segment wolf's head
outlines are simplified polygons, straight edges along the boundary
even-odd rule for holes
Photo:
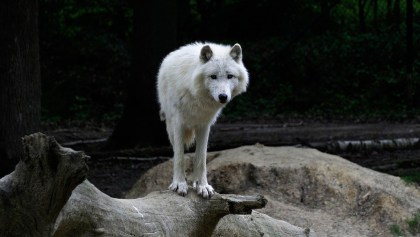
[[[241,93],[245,92],[248,84],[248,73],[242,62],[242,50],[240,44],[235,44],[233,47],[214,44],[206,44],[201,49],[199,58],[201,63],[201,79],[204,87],[215,101],[224,104],[228,103],[232,98]]]

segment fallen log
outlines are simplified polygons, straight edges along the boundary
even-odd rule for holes
[[[227,194],[223,195],[216,194],[210,199],[203,199],[194,192],[190,192],[186,197],[182,197],[170,191],[153,192],[145,197],[136,199],[118,199],[112,198],[103,193],[85,179],[87,175],[86,156],[83,152],[78,152],[71,149],[62,147],[51,137],[38,133],[24,137],[24,156],[14,172],[0,179],[0,236],[132,236],[212,236],[217,226],[217,236],[230,236],[222,233],[235,225],[239,230],[260,235],[266,233],[272,236],[276,235],[276,230],[282,229],[294,234],[288,236],[314,236],[312,232],[287,224],[279,226],[280,221],[269,217],[257,218],[258,222],[248,224],[243,222],[252,222],[254,218],[234,218],[226,224],[218,224],[220,219],[229,214],[251,214],[253,209],[265,207],[267,200],[260,195],[250,196],[244,196]]]
[[[135,199],[114,199],[102,193],[91,184],[86,181],[75,189],[74,193],[58,217],[53,236],[89,236],[97,234],[103,236],[211,236],[217,224],[222,217],[228,214],[250,214],[252,209],[264,207],[267,201],[261,196],[215,195],[210,199],[204,199],[191,191],[185,198],[171,191],[153,192],[143,198]]]
[[[320,142],[306,143],[309,147],[317,149],[324,152],[336,153],[341,152],[364,151],[374,151],[391,150],[414,149],[420,147],[420,138],[416,137],[409,138],[403,138],[387,139],[365,140],[343,140],[324,142]]]

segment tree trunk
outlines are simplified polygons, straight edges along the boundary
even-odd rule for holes
[[[386,0],[386,18],[389,25],[392,25],[393,24],[392,9],[392,2],[394,1],[390,0]]]
[[[211,199],[203,199],[194,192],[190,192],[185,198],[171,191],[153,192],[144,198],[134,199],[115,199],[108,196],[97,189],[87,181],[82,182],[87,177],[86,155],[82,152],[77,152],[70,149],[61,147],[54,138],[39,133],[24,137],[24,157],[14,172],[0,179],[0,236],[145,236],[232,236],[230,230],[240,233],[245,233],[249,236],[260,236],[264,235],[273,236],[283,230],[286,236],[314,236],[313,232],[308,229],[302,229],[274,219],[262,214],[254,213],[251,218],[245,218],[241,216],[219,223],[220,219],[229,214],[251,214],[252,209],[261,208],[265,206],[267,202],[265,198],[259,195],[252,196],[226,195],[215,194]]]
[[[398,26],[398,28],[401,22],[401,15],[400,4],[400,0],[396,0],[394,1],[393,14],[394,24]]]
[[[41,90],[39,58],[38,23],[38,0],[8,0],[3,2],[0,9],[0,90],[0,177],[11,172],[22,156],[21,137],[39,130],[40,118],[40,104]]]
[[[133,147],[137,145],[160,145],[169,143],[167,137],[164,123],[160,121],[156,89],[156,78],[160,64],[164,57],[176,47],[176,1],[162,0],[155,1],[135,1],[134,28],[134,38],[133,73],[128,83],[128,97],[125,104],[123,115],[112,135],[109,141],[109,148],[126,148]]]
[[[365,32],[366,31],[366,27],[365,10],[366,0],[358,0],[358,7],[359,25],[359,29],[361,32]]]
[[[414,13],[413,4],[413,0],[407,0],[406,5],[406,80],[405,78],[406,82],[405,81],[406,87],[406,95],[407,105],[409,106],[413,106],[413,96],[414,92],[413,79],[414,57],[414,52],[415,52],[413,44],[413,17]]]
[[[373,23],[374,29],[378,29],[377,28],[379,24],[378,15],[378,0],[373,0]]]

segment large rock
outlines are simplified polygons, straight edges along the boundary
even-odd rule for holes
[[[313,149],[289,147],[267,147],[260,145],[253,145],[208,154],[208,171],[209,183],[220,193],[251,194],[260,193],[268,199],[268,204],[261,212],[275,218],[286,221],[294,225],[313,229],[320,236],[392,236],[389,228],[393,225],[398,225],[404,233],[409,234],[407,220],[420,210],[420,190],[414,186],[406,185],[400,178],[380,173],[357,165],[337,156],[326,154]],[[152,191],[167,189],[172,177],[172,160],[157,166],[146,173],[126,196],[131,198],[143,196]],[[187,176],[191,173],[192,154],[187,154]]]

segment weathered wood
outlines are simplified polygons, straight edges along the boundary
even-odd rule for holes
[[[190,192],[186,197],[182,197],[171,191],[152,192],[144,198],[132,199],[118,199],[112,198],[103,193],[85,179],[87,174],[86,157],[84,153],[61,147],[54,138],[38,133],[23,138],[24,156],[14,172],[0,179],[0,236],[132,236],[230,236],[229,229],[236,225],[236,231],[246,232],[250,236],[259,236],[263,233],[273,233],[279,228],[285,229],[294,234],[299,233],[304,234],[305,230],[287,224],[279,226],[279,221],[268,217],[260,218],[255,223],[254,218],[244,218],[240,215],[236,218],[230,218],[227,224],[218,224],[220,219],[229,214],[251,214],[253,209],[261,208],[266,205],[267,201],[262,195],[248,196],[215,194],[211,199],[203,199],[194,192]]]
[[[52,137],[48,137],[40,133],[23,137],[24,155],[14,172],[0,179],[0,236],[6,236],[10,237],[17,236],[49,236],[56,218],[64,205],[70,196],[74,188],[82,182],[86,177],[88,169],[85,161],[87,157],[84,153],[61,147]]]
[[[412,149],[420,147],[420,138],[416,137],[409,138],[403,138],[387,139],[365,140],[340,140],[338,141],[320,142],[306,144],[309,146],[323,151],[335,153],[342,152],[363,151],[367,151],[380,150],[378,151],[387,150],[393,150]]]
[[[225,217],[220,221],[215,230],[213,234],[214,237],[225,237],[238,236],[243,237],[268,236],[291,237],[316,237],[316,233],[312,230],[308,228],[302,228],[294,226],[284,221],[278,220],[259,212],[253,211],[251,215],[229,215]]]
[[[58,217],[54,233],[54,237],[67,236],[92,236],[96,233],[102,236],[211,236],[220,219],[228,214],[238,214],[251,213],[252,209],[264,207],[267,201],[261,196],[244,196],[215,194],[211,199],[204,199],[193,192],[189,192],[185,198],[171,191],[152,192],[144,198],[134,199],[114,199],[101,192],[86,180],[75,189],[72,196]]]

